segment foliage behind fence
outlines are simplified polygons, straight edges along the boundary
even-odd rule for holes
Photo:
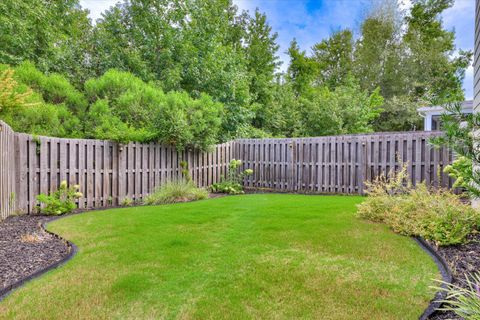
[[[393,168],[397,169],[402,161],[408,163],[408,169],[413,182],[424,180],[431,186],[451,186],[452,181],[442,171],[443,167],[452,161],[452,153],[445,149],[434,149],[428,145],[428,138],[440,134],[432,132],[380,133],[376,134],[290,139],[242,139],[217,145],[211,152],[188,151],[178,152],[173,147],[164,145],[132,143],[121,145],[110,141],[40,137],[14,132],[0,120],[0,217],[4,218],[15,212],[34,213],[37,206],[36,195],[56,190],[62,180],[67,180],[69,184],[80,184],[83,196],[78,203],[79,208],[94,208],[118,205],[126,198],[139,201],[164,182],[181,177],[181,161],[187,161],[193,181],[199,186],[208,186],[218,181],[225,174],[229,161],[234,158],[243,160],[243,167],[254,169],[254,174],[244,180],[245,187],[266,188],[283,191],[330,193],[364,194],[364,180],[371,181],[374,177]]]

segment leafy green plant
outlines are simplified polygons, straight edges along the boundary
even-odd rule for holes
[[[188,163],[187,161],[181,161],[180,164],[181,170],[182,168],[181,172],[184,178],[188,183],[192,182],[192,178],[190,174]]]
[[[190,181],[183,179],[176,181],[172,181],[165,184],[161,186],[153,193],[147,196],[144,200],[145,204],[152,205],[162,204],[183,202],[206,199],[208,196],[208,191],[202,188],[198,188]]]
[[[473,166],[473,164],[480,163],[480,148],[478,147],[480,142],[479,126],[480,122],[480,113],[466,114],[462,112],[461,104],[454,103],[446,106],[446,112],[441,116],[442,128],[445,134],[439,137],[434,138],[429,142],[438,147],[445,146],[454,151],[457,156],[457,160],[452,165],[445,168],[446,172],[457,179],[457,186],[465,187],[472,197],[480,199],[480,169],[478,165]]]
[[[480,213],[461,201],[460,196],[456,195],[445,189],[429,189],[423,182],[413,187],[409,184],[405,166],[398,172],[390,172],[388,177],[379,177],[373,183],[367,184],[368,190],[368,198],[358,206],[358,216],[371,221],[385,223],[398,233],[410,236],[419,236],[432,241],[439,245],[450,245],[463,243],[468,235],[478,230],[480,223]]]
[[[452,164],[445,167],[444,170],[449,176],[455,178],[455,181],[453,185],[454,188],[461,188],[465,189],[468,193],[474,197],[480,197],[480,192],[479,185],[477,184],[480,180],[478,176],[479,173],[475,170],[474,171],[474,166],[471,160],[465,157],[459,157],[453,161]]]
[[[84,195],[80,192],[79,193],[80,185],[68,186],[67,181],[63,180],[60,184],[59,188],[54,192],[49,195],[43,194],[38,195],[37,200],[44,206],[40,206],[40,212],[44,214],[51,215],[59,215],[72,212],[76,207],[75,201]]]
[[[212,185],[211,188],[212,192],[216,193],[239,194],[244,193],[242,181],[244,177],[253,174],[253,169],[248,169],[241,171],[242,160],[232,159],[229,164],[226,177],[222,177],[221,181]]]
[[[447,292],[446,298],[442,301],[444,305],[440,310],[452,311],[457,315],[467,320],[480,320],[480,272],[469,276],[465,275],[466,288],[457,285],[445,283],[440,281],[440,283],[446,284],[445,288],[438,287],[437,290],[441,290]]]

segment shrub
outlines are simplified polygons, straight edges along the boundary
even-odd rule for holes
[[[450,245],[463,243],[468,235],[478,229],[480,222],[480,213],[462,202],[460,196],[454,194],[447,190],[441,189],[430,189],[422,182],[414,188],[407,183],[406,166],[398,173],[390,173],[388,177],[383,176],[368,185],[368,198],[358,206],[358,216],[371,221],[385,223],[391,227],[394,232],[410,236],[419,236],[432,241],[439,245]]]
[[[0,118],[11,126],[13,130],[21,132],[27,132],[32,134],[53,136],[60,137],[82,137],[80,119],[72,113],[67,106],[63,103],[55,105],[49,103],[45,103],[41,95],[34,91],[29,87],[22,83],[17,81],[19,69],[14,70],[4,65],[0,65],[0,83]]]
[[[480,196],[480,190],[479,183],[480,179],[479,175],[480,173],[478,170],[474,170],[474,166],[471,159],[461,156],[454,160],[452,164],[445,167],[444,170],[447,174],[455,179],[453,187],[455,188],[459,187],[465,189],[472,197],[477,198]]]
[[[189,182],[183,179],[169,182],[160,187],[153,193],[148,196],[144,199],[145,204],[152,205],[174,203],[183,202],[206,199],[208,197],[208,193],[205,189],[196,187],[192,182]]]
[[[221,124],[223,105],[215,101],[209,96],[202,93],[198,99],[194,99],[184,92],[172,92],[164,93],[161,88],[151,83],[146,83],[132,74],[115,70],[108,70],[101,78],[87,80],[85,87],[87,95],[93,103],[87,116],[87,130],[90,137],[106,139],[122,142],[133,141],[145,142],[158,141],[176,146],[177,149],[196,148],[202,150],[206,150],[216,143]]]
[[[213,184],[210,188],[211,188],[212,192],[216,193],[239,194],[244,193],[242,181],[244,177],[253,174],[253,169],[248,169],[241,171],[240,167],[242,164],[241,160],[232,159],[229,164],[227,171],[227,176],[221,179],[221,182]]]
[[[28,100],[32,93],[31,89],[26,87],[20,88],[17,82],[13,77],[14,71],[11,69],[6,69],[0,72],[0,115],[4,112],[8,112],[14,109],[21,107],[28,106],[29,104]]]
[[[40,208],[40,212],[44,214],[51,215],[59,215],[72,212],[76,207],[75,200],[83,196],[81,192],[79,192],[80,186],[76,185],[68,187],[67,183],[64,179],[61,183],[58,190],[49,195],[43,194],[38,195],[37,200],[45,206]]]
[[[20,82],[25,84],[41,94],[45,102],[57,105],[60,104],[65,104],[72,113],[81,116],[86,110],[88,103],[84,95],[73,86],[64,76],[57,74],[46,75],[36,68],[32,62],[24,62],[15,68],[15,77],[19,79]]]
[[[467,320],[480,320],[480,273],[469,276],[465,275],[465,283],[467,284],[466,288],[447,283],[447,288],[435,288],[447,292],[446,298],[443,302],[446,306],[439,310],[453,311],[457,315]]]
[[[209,96],[205,94],[201,94],[199,99],[192,99],[187,93],[169,92],[162,107],[157,110],[155,121],[155,126],[158,140],[164,143],[175,145],[179,150],[190,149],[208,150],[211,146],[217,142],[217,138],[221,125],[221,116],[223,109],[223,105],[215,101]]]
[[[480,116],[480,113],[467,114],[463,113],[461,103],[455,103],[445,106],[446,112],[443,113],[441,117],[443,135],[431,139],[430,142],[438,147],[443,146],[447,147],[457,155],[457,160],[450,166],[446,168],[448,174],[458,179],[457,186],[461,186],[465,188],[473,198],[480,198],[480,168],[478,165],[472,166],[471,163],[478,163],[480,160],[480,148],[478,148]]]

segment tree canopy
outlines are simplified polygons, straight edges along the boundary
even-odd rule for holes
[[[94,24],[88,17],[88,11],[81,7],[78,0],[5,0],[0,2],[0,59],[2,75],[0,79],[0,117],[16,130],[45,135],[107,139],[119,141],[159,141],[176,145],[179,149],[190,148],[207,149],[210,145],[238,137],[277,137],[312,136],[380,131],[412,130],[422,126],[417,111],[418,106],[459,101],[464,98],[461,84],[472,53],[454,48],[455,32],[445,29],[440,15],[453,4],[452,0],[417,0],[407,12],[400,11],[395,0],[384,1],[372,8],[357,30],[337,29],[327,39],[321,39],[308,50],[302,50],[294,38],[287,52],[290,59],[284,73],[280,71],[278,36],[269,24],[267,15],[257,10],[251,12],[241,11],[229,0],[125,0],[108,9]]]

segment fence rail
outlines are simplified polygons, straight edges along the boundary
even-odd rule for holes
[[[71,184],[79,184],[84,195],[78,202],[79,208],[94,208],[118,205],[125,199],[140,200],[165,182],[182,176],[180,163],[186,160],[194,182],[199,186],[207,186],[219,181],[225,174],[230,160],[234,158],[243,160],[243,167],[254,169],[254,174],[244,180],[245,187],[265,188],[283,191],[329,193],[364,194],[364,181],[370,181],[381,174],[400,167],[402,161],[407,163],[412,182],[425,181],[428,185],[450,187],[453,181],[442,172],[443,167],[452,161],[452,153],[445,149],[434,149],[428,145],[428,139],[441,133],[433,132],[381,133],[375,134],[289,139],[242,139],[217,145],[211,152],[188,151],[178,152],[173,147],[152,143],[148,144],[132,143],[121,145],[110,141],[40,137],[14,132],[0,120],[0,219],[4,218],[16,212],[34,213],[38,206],[36,196],[41,193],[49,193],[57,189],[62,179]]]

